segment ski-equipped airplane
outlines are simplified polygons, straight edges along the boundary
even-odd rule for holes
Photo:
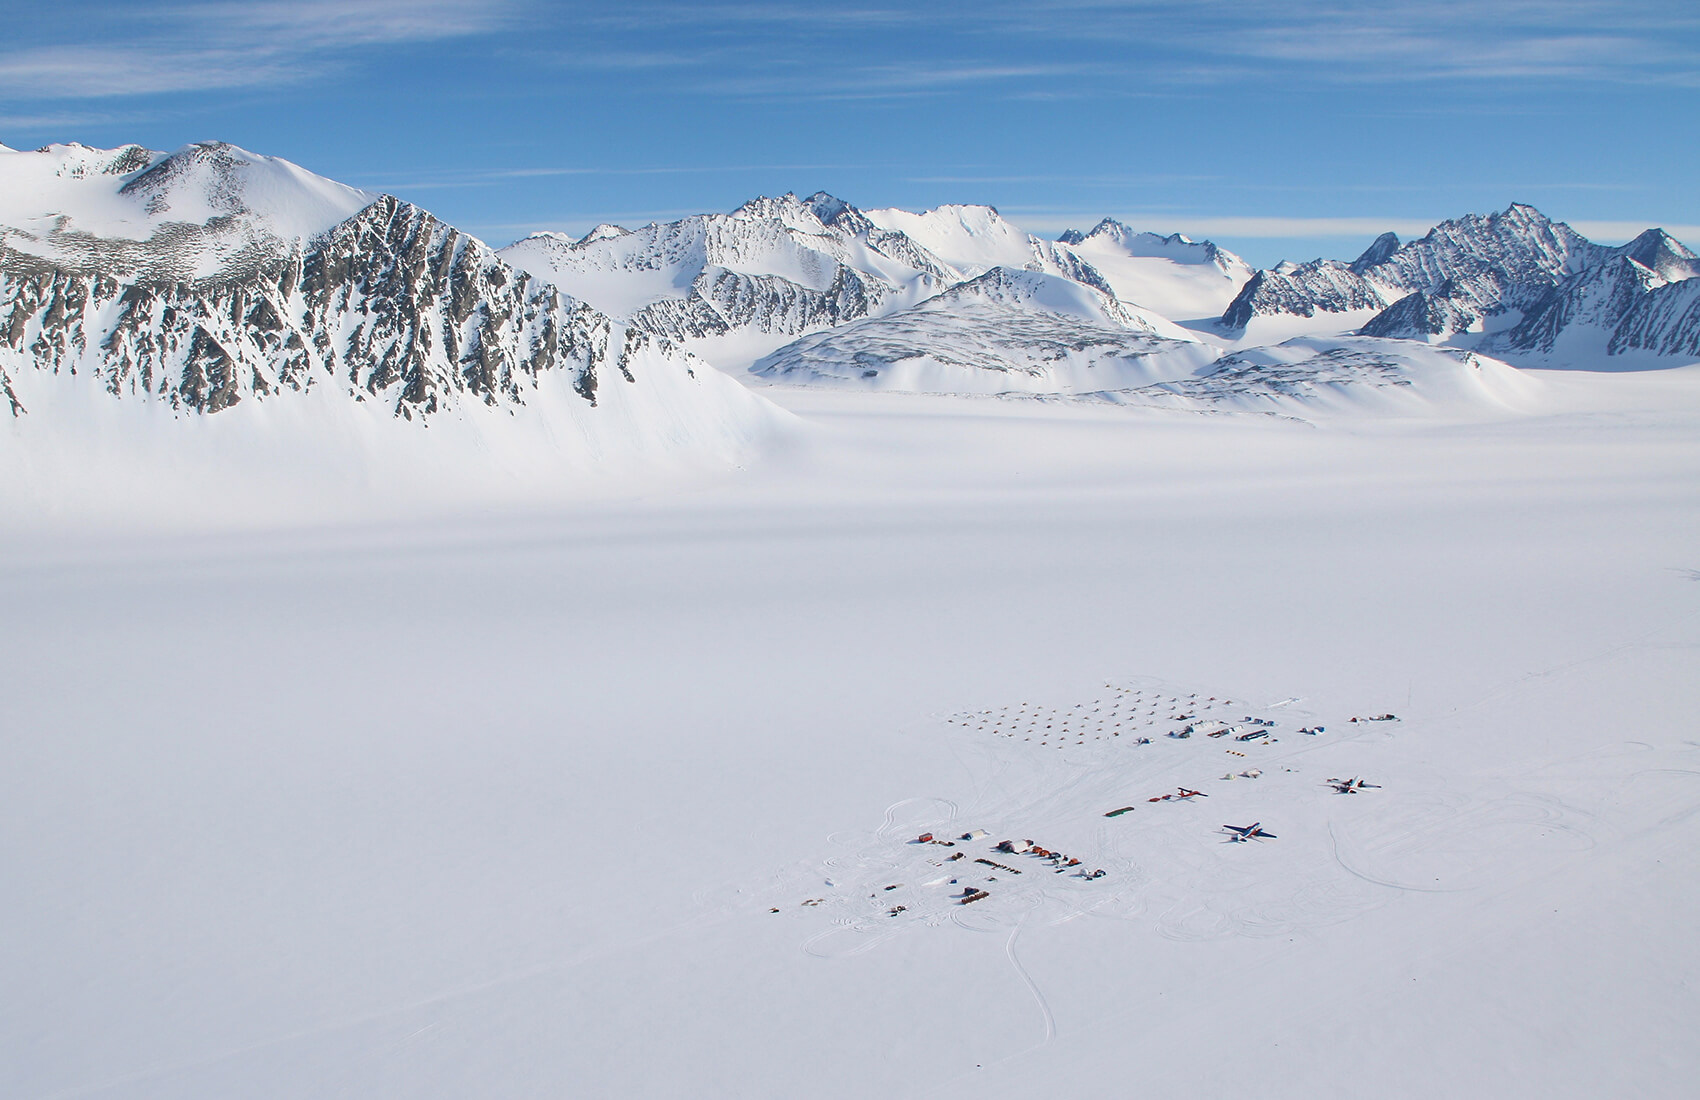
[[[1261,827],[1261,823],[1254,823],[1249,826],[1242,826],[1224,825],[1223,830],[1230,834],[1230,842],[1243,842],[1254,839],[1275,839],[1276,835],[1266,831]]]
[[[1354,794],[1365,789],[1379,789],[1380,785],[1369,783],[1356,776],[1351,779],[1344,780],[1337,778],[1331,778],[1325,781],[1339,794]]]

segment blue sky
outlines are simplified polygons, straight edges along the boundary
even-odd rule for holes
[[[499,245],[536,228],[580,231],[603,219],[629,224],[734,206],[755,194],[825,189],[863,206],[988,202],[1033,231],[1051,232],[1114,215],[1140,227],[1212,237],[1258,262],[1354,253],[1384,227],[1409,235],[1442,218],[1527,201],[1605,241],[1657,223],[1700,244],[1700,4],[1690,0],[1487,0],[1423,2],[984,0],[971,3],[538,3],[531,0],[67,1],[47,5],[10,0],[0,55],[0,142],[19,148],[60,141],[169,148],[212,137],[292,159],[319,173],[414,201]]]

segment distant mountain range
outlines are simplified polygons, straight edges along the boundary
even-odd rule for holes
[[[1260,317],[1338,314],[1373,311],[1358,330],[1367,335],[1456,344],[1531,363],[1594,366],[1603,358],[1637,350],[1668,357],[1700,357],[1700,284],[1688,282],[1700,273],[1700,258],[1661,229],[1650,229],[1620,248],[1598,245],[1527,205],[1516,204],[1489,216],[1470,215],[1438,225],[1421,239],[1401,244],[1393,233],[1384,234],[1351,264],[1328,259],[1280,266],[1254,274],[1221,317],[1223,328],[1243,330]]]
[[[645,331],[675,339],[724,365],[741,366],[805,333],[900,311],[997,268],[1057,276],[1159,315],[1189,319],[1219,313],[1251,272],[1243,260],[1211,244],[1138,233],[1107,219],[1088,234],[1073,233],[1053,242],[1018,230],[989,206],[946,206],[920,213],[895,210],[863,211],[825,193],[753,200],[729,214],[698,215],[633,231],[603,224],[578,240],[554,233],[535,234],[500,250],[502,259]]]
[[[1490,356],[1520,365],[1591,367],[1700,361],[1700,258],[1656,228],[1620,247],[1599,246],[1527,205],[1446,222],[1410,243],[1385,233],[1354,261],[1321,260],[1257,270],[1212,242],[1138,232],[1110,219],[1050,241],[1021,231],[988,206],[863,210],[825,193],[758,198],[727,214],[704,214],[634,229],[602,224],[581,238],[541,232],[496,251],[412,204],[337,184],[288,163],[216,142],[169,152],[60,145],[24,153],[0,147],[0,401],[22,417],[50,379],[78,379],[107,393],[198,415],[310,392],[408,422],[480,409],[565,409],[582,431],[627,431],[650,415],[669,417],[668,439],[760,419],[761,399],[730,380],[980,394],[1144,394],[1168,401],[1305,395],[1304,372],[1331,385],[1389,384],[1389,369],[1481,371]],[[596,415],[611,399],[623,408],[615,420]]]

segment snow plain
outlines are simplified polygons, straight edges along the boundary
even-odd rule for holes
[[[6,712],[0,743],[0,1095],[46,1097],[1135,1095],[1222,1096],[1690,1096],[1700,1065],[1700,955],[1692,936],[1700,869],[1700,367],[1640,373],[1529,372],[1530,392],[1500,414],[1277,417],[1050,402],[762,388],[796,417],[746,463],[610,498],[387,503],[374,488],[366,521],[340,481],[317,512],[291,495],[288,526],[260,527],[264,501],[171,511],[173,526],[140,533],[124,508],[66,514],[14,496],[0,538]],[[1200,697],[1275,722],[1270,739],[1168,738],[1170,708]],[[1107,872],[1090,882],[989,845],[1029,837]],[[1278,839],[1231,844],[1219,827],[1256,821]],[[943,876],[985,885],[986,900],[955,905]],[[950,848],[909,842],[978,828],[991,835]],[[1324,780],[1354,775],[1381,787],[1337,796]],[[1021,740],[1066,725],[1075,744]],[[1180,786],[1209,797],[1150,803]]]

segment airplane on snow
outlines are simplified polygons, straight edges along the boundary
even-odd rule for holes
[[[1337,793],[1344,794],[1354,794],[1364,789],[1379,789],[1381,785],[1368,783],[1360,778],[1355,777],[1345,780],[1334,778],[1327,779],[1326,783],[1334,788]]]
[[[1223,830],[1230,834],[1230,842],[1243,842],[1253,839],[1275,839],[1277,835],[1269,833],[1262,828],[1260,823],[1254,823],[1249,826],[1242,826],[1224,825]]]

